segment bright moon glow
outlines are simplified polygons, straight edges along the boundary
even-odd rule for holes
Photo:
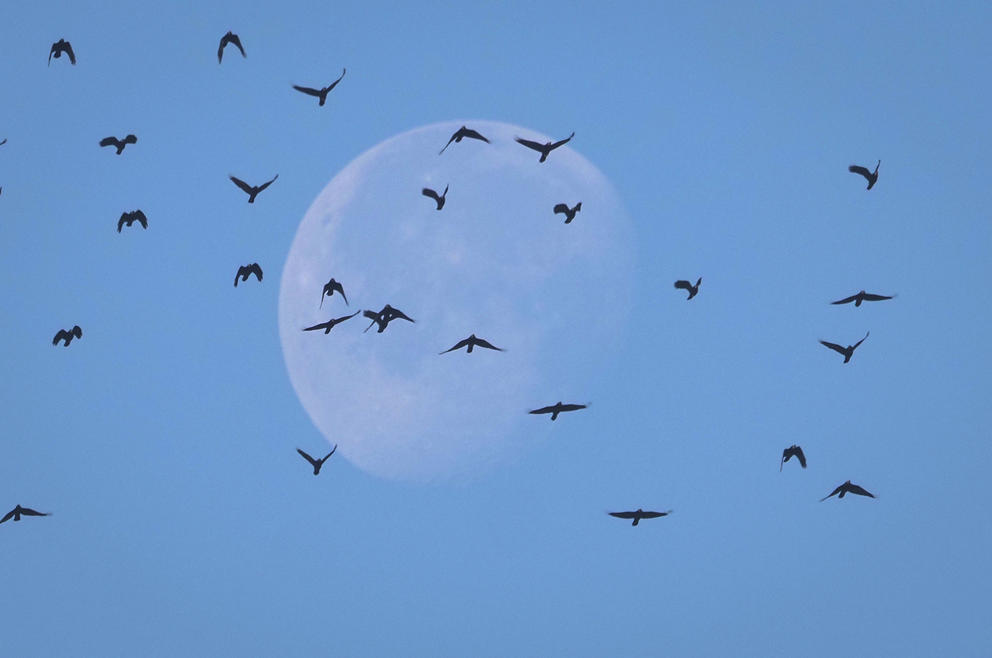
[[[539,154],[513,141],[514,135],[541,142],[567,137],[570,128],[550,137],[508,124],[473,120],[434,124],[398,135],[365,152],[334,177],[313,203],[300,224],[283,271],[279,303],[280,336],[287,368],[297,395],[317,427],[344,457],[368,472],[385,477],[420,481],[466,475],[521,449],[548,432],[550,417],[528,415],[527,410],[562,401],[588,403],[587,387],[611,353],[629,308],[633,266],[630,223],[611,185],[597,169],[570,147],[581,144],[581,134],[539,164]],[[301,329],[364,309],[377,311],[388,303],[417,321],[394,320],[382,334],[361,315],[335,326],[329,334]],[[507,351],[497,352],[481,348],[438,355],[472,333]],[[468,138],[437,154],[462,123],[488,137],[491,144]],[[320,304],[322,286],[332,277],[343,284],[350,306],[337,293]],[[569,225],[551,209],[560,202],[572,206],[581,201],[582,209]],[[443,211],[420,193],[423,186],[441,191],[450,186]],[[576,415],[595,412],[593,408],[559,417],[554,426],[582,421]]]

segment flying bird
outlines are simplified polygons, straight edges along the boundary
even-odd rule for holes
[[[117,230],[119,234],[125,225],[129,227],[137,220],[143,228],[146,229],[148,224],[146,215],[140,209],[134,211],[122,213],[117,224]]]
[[[466,353],[472,353],[474,347],[477,346],[483,348],[499,351],[505,351],[501,348],[496,347],[487,341],[486,340],[477,338],[473,333],[468,338],[461,340],[452,347],[438,354],[443,354],[466,347]]]
[[[848,168],[849,172],[859,174],[866,178],[868,182],[867,190],[871,189],[877,181],[878,177],[878,171],[880,164],[880,159],[873,173],[863,166],[852,165]]]
[[[819,341],[821,344],[845,356],[843,363],[848,363],[852,357],[855,349],[867,338],[870,332],[866,332],[866,336],[853,345],[848,345],[846,348],[839,345],[822,340]]]
[[[263,273],[258,263],[253,263],[248,265],[239,267],[234,280],[234,287],[238,287],[239,277],[241,281],[247,281],[250,277],[251,274],[255,274],[259,282],[261,282],[263,277]]]
[[[689,281],[683,280],[677,280],[674,284],[675,289],[683,289],[689,292],[688,293],[687,301],[692,299],[697,293],[702,280],[700,276],[695,285],[691,284]]]
[[[853,301],[856,307],[859,307],[863,301],[876,301],[889,300],[894,297],[868,293],[866,293],[863,289],[856,294],[846,298],[832,302],[833,305],[846,304]]]
[[[834,489],[831,493],[820,500],[821,502],[835,495],[839,494],[838,498],[843,498],[847,492],[848,493],[875,498],[875,496],[860,486],[853,484],[849,480]]]
[[[9,512],[0,519],[0,523],[3,523],[11,519],[16,522],[20,521],[22,515],[27,516],[47,516],[51,513],[42,513],[32,509],[23,507],[19,503],[14,509]]]
[[[1,141],[0,142],[0,146],[6,144],[7,140],[7,138],[5,138]]]
[[[67,54],[72,65],[76,65],[76,59],[70,43],[63,39],[60,40],[52,44],[48,60],[49,67],[50,65],[52,57],[59,59],[63,52]]]
[[[355,313],[345,316],[331,319],[327,322],[304,328],[303,331],[313,331],[323,329],[325,334],[328,334],[335,325],[351,318],[358,314],[361,311],[356,311]]]
[[[138,141],[134,134],[129,134],[121,140],[113,136],[110,136],[100,140],[99,144],[101,147],[112,146],[116,147],[116,154],[121,155],[124,149],[127,144],[134,144]]]
[[[555,142],[549,141],[543,144],[533,141],[515,137],[515,141],[542,154],[538,162],[545,162],[550,152],[555,149],[567,143],[573,138],[575,133],[574,130],[568,138]]]
[[[232,175],[229,176],[230,180],[246,193],[249,194],[249,198],[248,203],[254,203],[256,196],[264,190],[276,180],[279,176],[277,173],[274,178],[258,186],[252,186],[239,179]]]
[[[422,188],[422,195],[432,199],[436,202],[438,212],[442,209],[445,203],[448,186],[446,185],[444,192],[439,196],[435,190],[428,188]]]
[[[57,345],[60,340],[64,340],[64,346],[68,347],[73,338],[81,339],[82,335],[82,330],[77,324],[70,330],[60,329],[53,338],[52,345]]]
[[[378,312],[367,310],[363,311],[363,315],[368,318],[372,319],[372,323],[366,328],[363,333],[368,331],[374,323],[378,325],[377,333],[382,333],[393,319],[403,319],[412,322],[416,322],[401,311],[392,307],[388,303]]]
[[[537,409],[529,411],[530,414],[546,414],[550,413],[552,421],[556,420],[560,413],[578,410],[587,408],[588,405],[578,404],[563,404],[559,401],[555,405],[547,406]]]
[[[617,518],[626,519],[633,519],[632,526],[637,526],[641,519],[650,519],[662,517],[669,515],[673,510],[669,510],[664,512],[646,511],[639,508],[635,511],[613,512],[608,512],[609,515]]]
[[[802,468],[806,469],[806,458],[800,446],[796,445],[793,445],[788,448],[784,449],[780,463],[780,473],[782,469],[782,465],[793,457],[797,458]]]
[[[573,208],[569,208],[565,203],[559,203],[554,206],[553,211],[556,214],[563,214],[567,217],[564,222],[566,224],[570,223],[578,212],[581,211],[582,203],[578,202]]]
[[[297,448],[297,452],[307,460],[313,467],[313,475],[318,475],[325,461],[333,455],[338,445],[335,445],[331,452],[321,459],[315,459],[301,449]]]
[[[217,54],[218,58],[218,63],[221,63],[224,50],[228,43],[233,43],[240,51],[243,57],[246,57],[245,51],[241,43],[239,36],[229,31],[221,38]]]
[[[333,278],[332,278],[323,286],[319,308],[322,308],[322,303],[325,296],[330,297],[336,291],[341,295],[347,305],[349,305],[342,285]]]
[[[485,137],[475,130],[470,129],[463,125],[463,126],[454,133],[446,144],[439,153],[440,156],[452,142],[459,143],[465,138],[477,139],[491,144],[490,140]]]
[[[328,86],[318,89],[294,85],[293,88],[305,94],[319,98],[319,106],[323,106],[326,102],[327,94],[339,83],[346,73],[346,69],[343,69],[342,75]]]

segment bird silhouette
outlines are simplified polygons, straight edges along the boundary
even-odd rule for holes
[[[99,144],[101,147],[112,146],[116,147],[116,154],[121,155],[126,145],[130,144],[134,144],[138,141],[134,134],[129,134],[122,139],[119,139],[113,136],[110,136],[100,140]]]
[[[838,498],[843,498],[848,493],[875,498],[875,496],[860,486],[853,484],[849,480],[834,489],[831,493],[820,500],[822,502],[835,495],[839,494]]]
[[[325,296],[330,297],[336,291],[341,295],[347,305],[349,305],[342,285],[333,278],[332,278],[323,286],[319,308],[322,308],[322,303]]]
[[[565,203],[559,203],[554,206],[553,211],[556,214],[563,214],[567,217],[564,222],[566,224],[570,223],[578,212],[581,211],[582,203],[578,202],[573,208],[569,208]]]
[[[633,519],[632,526],[638,526],[640,519],[650,519],[662,517],[669,515],[673,510],[669,510],[664,512],[646,511],[639,508],[635,511],[613,512],[608,512],[609,515],[617,518],[626,519]]]
[[[7,138],[2,139],[4,140],[0,140],[0,146],[6,144],[7,140]]]
[[[395,319],[403,319],[412,322],[416,322],[401,311],[392,307],[387,304],[378,312],[367,310],[363,311],[363,315],[368,318],[372,319],[372,323],[362,332],[367,332],[374,323],[378,325],[377,333],[383,333],[390,322]]]
[[[307,460],[313,467],[313,475],[318,475],[325,461],[333,455],[338,445],[335,445],[331,452],[321,459],[315,459],[301,449],[297,448],[297,452]]]
[[[242,190],[249,195],[248,203],[254,203],[256,196],[273,183],[279,176],[277,173],[274,178],[258,186],[252,186],[239,179],[232,175],[229,176],[230,180],[236,184]]]
[[[240,51],[243,57],[246,57],[245,51],[240,40],[239,36],[230,31],[229,31],[221,38],[217,54],[218,58],[218,63],[221,63],[225,47],[230,43],[233,43]]]
[[[120,233],[125,225],[129,227],[137,220],[143,228],[146,229],[148,224],[146,215],[140,209],[135,211],[125,212],[120,216],[117,226],[118,233]]]
[[[539,162],[544,163],[551,151],[567,143],[573,138],[575,133],[574,130],[568,138],[555,142],[549,141],[543,144],[533,141],[515,137],[515,141],[529,148],[537,151],[541,153]]]
[[[477,338],[473,333],[468,338],[461,340],[452,347],[438,354],[443,354],[466,347],[466,353],[472,353],[474,347],[477,346],[483,348],[499,351],[504,351],[503,349],[496,347],[487,341],[486,340]]]
[[[305,94],[319,98],[319,106],[323,106],[325,104],[328,93],[342,80],[347,70],[343,69],[342,75],[329,85],[320,89],[305,87],[297,85],[293,85],[293,88]]]
[[[356,316],[361,311],[356,311],[355,313],[345,316],[331,319],[326,322],[308,327],[304,328],[303,331],[313,331],[323,329],[325,334],[328,334],[335,325]]]
[[[443,192],[440,196],[435,190],[428,188],[422,188],[422,195],[432,199],[436,202],[438,212],[442,209],[445,203],[448,187],[447,184]]]
[[[856,294],[830,303],[834,305],[843,304],[854,302],[855,306],[859,307],[863,301],[876,301],[889,300],[893,298],[893,296],[888,296],[866,293],[863,289]]]
[[[32,509],[23,507],[19,503],[14,509],[9,512],[0,519],[0,523],[4,523],[12,518],[15,522],[21,521],[21,516],[49,516],[51,513],[42,513]]]
[[[54,43],[51,47],[48,59],[48,65],[50,66],[52,57],[58,60],[63,52],[67,54],[72,65],[76,65],[76,59],[70,43],[64,39],[60,39],[59,41]]]
[[[695,285],[691,284],[689,281],[683,280],[677,280],[674,284],[675,289],[683,289],[689,292],[688,293],[687,301],[692,299],[697,293],[702,280],[700,276]]]
[[[562,404],[559,400],[556,404],[529,411],[530,414],[551,414],[551,420],[555,421],[560,413],[578,410],[587,408],[588,405],[578,404]]]
[[[781,472],[783,464],[794,456],[797,458],[802,468],[806,469],[806,458],[800,446],[796,445],[793,445],[785,449],[784,448],[780,464],[780,472]]]
[[[64,346],[68,347],[73,338],[81,339],[82,335],[82,330],[78,325],[74,325],[71,330],[60,329],[55,335],[52,342],[53,346],[58,344],[59,340],[64,340]]]
[[[839,345],[822,340],[819,341],[821,344],[845,356],[843,363],[848,363],[852,357],[855,349],[867,338],[870,332],[866,332],[866,336],[853,345],[848,345],[846,348]]]
[[[873,173],[866,168],[855,164],[848,167],[849,172],[859,174],[866,178],[868,182],[867,189],[868,190],[872,189],[878,178],[878,171],[880,164],[880,160],[879,160]]]
[[[440,156],[452,142],[459,143],[465,138],[477,139],[491,144],[490,140],[485,137],[478,132],[463,125],[463,126],[454,133],[443,148],[439,152]]]
[[[263,277],[263,273],[258,263],[253,263],[248,265],[239,267],[234,280],[234,287],[238,287],[239,277],[241,281],[247,281],[250,277],[251,274],[255,274],[259,282],[261,282]]]

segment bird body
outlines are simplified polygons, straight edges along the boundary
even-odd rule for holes
[[[443,354],[466,347],[466,353],[472,353],[473,349],[475,346],[498,351],[505,351],[500,348],[496,347],[487,341],[486,340],[477,338],[473,333],[468,338],[461,340],[452,347],[438,354]]]
[[[236,274],[234,281],[234,287],[238,287],[239,277],[241,281],[246,281],[250,278],[251,274],[255,274],[258,281],[261,282],[263,277],[263,273],[258,263],[253,263],[245,266],[240,266]]]
[[[554,142],[549,141],[542,144],[538,142],[515,137],[515,141],[531,149],[538,151],[541,155],[539,162],[544,163],[551,151],[567,143],[573,138],[575,133],[573,131],[568,138]]]
[[[866,190],[872,189],[878,178],[878,172],[880,164],[880,160],[879,160],[873,173],[865,167],[856,165],[852,165],[848,167],[849,172],[858,174],[863,176],[868,182]]]
[[[120,233],[125,225],[129,227],[137,220],[143,228],[146,229],[148,225],[147,218],[141,209],[133,211],[125,212],[120,216],[117,226],[118,233]]]
[[[860,486],[853,484],[849,480],[834,489],[831,493],[820,500],[821,502],[835,495],[842,499],[847,493],[874,498],[875,496]]]
[[[673,510],[669,510],[664,512],[646,511],[639,508],[635,511],[613,512],[608,512],[609,515],[617,518],[626,519],[633,519],[631,526],[638,526],[640,519],[650,519],[662,517],[669,515]]]
[[[392,307],[388,303],[378,312],[367,310],[363,311],[364,316],[373,320],[363,333],[368,331],[374,323],[378,325],[377,333],[383,333],[390,322],[395,319],[403,319],[412,323],[414,320],[407,316],[401,311]]]
[[[225,47],[230,43],[233,43],[240,51],[243,57],[246,58],[246,54],[238,35],[230,31],[228,31],[221,39],[217,53],[218,63],[221,63]]]
[[[702,280],[700,276],[695,285],[691,284],[689,281],[683,280],[677,280],[674,284],[675,289],[683,289],[688,291],[687,301],[692,299],[698,292]]]
[[[436,208],[439,212],[443,208],[446,200],[446,196],[448,189],[447,184],[442,194],[438,195],[438,193],[434,190],[426,187],[422,189],[422,195],[432,199],[436,202]]]
[[[553,211],[556,214],[563,214],[567,217],[564,222],[566,224],[570,223],[578,212],[581,211],[582,203],[578,202],[573,208],[569,208],[566,203],[559,203],[554,206]]]
[[[307,460],[313,466],[313,474],[314,476],[318,475],[325,461],[333,455],[338,445],[335,445],[331,452],[324,457],[319,459],[315,459],[301,449],[297,448],[297,452]]]
[[[347,305],[349,305],[343,289],[343,286],[332,277],[323,287],[321,297],[319,308],[322,308],[322,303],[325,296],[330,297],[336,290],[341,296]]]
[[[337,324],[356,316],[361,311],[356,311],[355,313],[345,316],[331,319],[326,322],[308,327],[304,328],[303,331],[313,331],[323,329],[325,334],[329,334],[332,328]]]
[[[138,141],[134,134],[129,134],[122,139],[119,139],[113,136],[106,137],[99,142],[100,147],[113,146],[116,148],[116,154],[121,155],[126,145],[130,144],[134,144]]]
[[[587,408],[588,405],[578,404],[564,404],[560,401],[556,403],[556,404],[529,411],[530,414],[551,414],[551,420],[555,421],[560,413],[578,410]]]
[[[0,523],[3,523],[11,519],[16,522],[20,521],[22,515],[27,516],[47,516],[51,513],[42,513],[32,509],[23,507],[19,503],[14,509],[9,512],[0,519]]]
[[[463,126],[454,133],[446,144],[439,153],[440,156],[452,142],[459,143],[465,138],[477,139],[488,143],[492,143],[477,131],[470,129],[463,125]]]
[[[780,463],[780,473],[784,463],[790,460],[793,456],[797,458],[802,468],[806,469],[806,459],[801,447],[794,444],[788,448],[784,449]]]
[[[889,300],[894,297],[868,293],[862,290],[853,295],[830,303],[833,305],[845,304],[853,302],[857,308],[865,301],[876,301]]]
[[[337,79],[327,86],[319,89],[293,85],[293,88],[305,94],[319,98],[319,106],[323,106],[325,104],[328,93],[336,87],[338,83],[342,80],[347,70],[343,69],[342,75]]]
[[[277,173],[274,178],[258,186],[252,186],[230,174],[229,176],[230,180],[236,184],[242,190],[249,195],[248,203],[254,203],[256,196],[273,183],[279,176]]]
[[[71,44],[67,41],[60,38],[60,40],[54,43],[51,47],[48,59],[48,63],[49,67],[52,58],[59,59],[62,53],[68,55],[71,64],[76,65],[76,59]]]
[[[837,344],[822,340],[818,341],[823,345],[845,356],[843,363],[848,363],[852,357],[855,349],[869,336],[870,332],[866,332],[866,336],[853,345],[848,345],[847,347],[843,347]]]
[[[68,347],[73,338],[81,339],[82,335],[81,328],[75,324],[71,330],[60,329],[53,338],[52,345],[57,345],[60,340],[64,340],[64,346]]]

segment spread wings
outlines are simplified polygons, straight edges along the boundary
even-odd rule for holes
[[[428,197],[432,199],[439,203],[441,197],[435,190],[428,188],[422,188],[422,196]]]
[[[251,194],[253,190],[252,186],[230,174],[229,178],[233,182],[241,189],[246,193]]]
[[[243,57],[247,57],[238,35],[229,32],[221,38],[218,50],[218,63],[222,61],[223,52],[225,47],[228,43],[233,43],[240,51]]]
[[[478,132],[472,129],[464,128],[459,131],[459,132],[463,138],[468,138],[477,139],[483,141],[487,143],[491,143],[490,141]]]
[[[101,147],[112,146],[118,147],[121,143],[116,137],[110,136],[112,137],[107,137],[100,140],[99,144]]]
[[[554,206],[553,212],[556,214],[562,213],[561,214],[569,215],[570,209],[567,205],[563,203],[559,203]]]
[[[319,461],[323,462],[325,461],[333,455],[336,450],[337,446],[338,445],[335,445],[330,452],[324,457]]]
[[[869,336],[870,332],[866,332],[866,333],[865,337],[864,337],[852,346],[852,353],[854,349],[855,349],[866,340],[867,337]]]
[[[343,78],[346,73],[346,68],[344,68],[341,76],[330,84],[330,85],[325,88],[325,93],[330,91],[334,89],[337,85]]]
[[[674,283],[674,287],[678,289],[683,289],[689,291],[691,291],[694,286],[692,286],[691,282],[684,280],[678,280]]]
[[[534,141],[523,139],[515,136],[515,141],[527,147],[532,149],[543,153],[545,150],[545,145]]]
[[[893,298],[893,296],[887,296],[867,293],[863,297],[864,300],[869,301],[877,301],[888,300]]]
[[[848,169],[850,173],[855,173],[861,175],[870,181],[872,177],[872,173],[868,169],[864,167],[855,165],[851,165]]]
[[[301,92],[311,96],[320,97],[322,94],[322,90],[306,87],[295,85],[293,85],[293,88]]]
[[[53,339],[52,344],[57,345],[60,340],[67,339],[71,337],[71,333],[63,329],[58,331]]]
[[[820,502],[822,502],[828,498],[833,496],[839,493],[844,489],[844,485],[839,485],[841,486],[836,487],[830,494],[820,499]]]
[[[836,301],[830,303],[834,305],[843,304],[849,303],[854,301],[858,298],[858,294],[856,294],[852,296]]]
[[[623,512],[608,512],[609,515],[617,518],[626,519],[632,519],[637,516],[637,512],[627,511]]]
[[[70,43],[66,41],[63,45],[63,49],[68,56],[72,65],[76,65],[76,59],[72,48]]]
[[[274,177],[274,178],[259,186],[257,192],[260,192],[264,190],[274,182],[279,176],[277,173]]]
[[[48,516],[48,513],[42,513],[32,509],[28,508],[21,507],[20,511],[21,515],[30,516]]]
[[[307,453],[301,449],[297,448],[297,452],[308,461],[311,465],[316,466],[317,462],[318,461],[313,458]]]
[[[438,354],[443,354],[460,349],[469,345],[470,339],[467,338],[462,340],[457,343],[452,347]]]
[[[863,488],[855,484],[851,484],[847,486],[847,490],[849,493],[875,498],[875,496]]]
[[[487,341],[483,339],[478,339],[478,337],[475,341],[476,346],[494,350],[499,351],[505,351],[501,348],[496,347]]]
[[[575,133],[573,131],[568,138],[552,143],[549,147],[549,150],[553,150],[569,142],[573,138]]]
[[[823,345],[841,354],[846,356],[847,352],[846,348],[831,342],[820,340],[819,342]]]

